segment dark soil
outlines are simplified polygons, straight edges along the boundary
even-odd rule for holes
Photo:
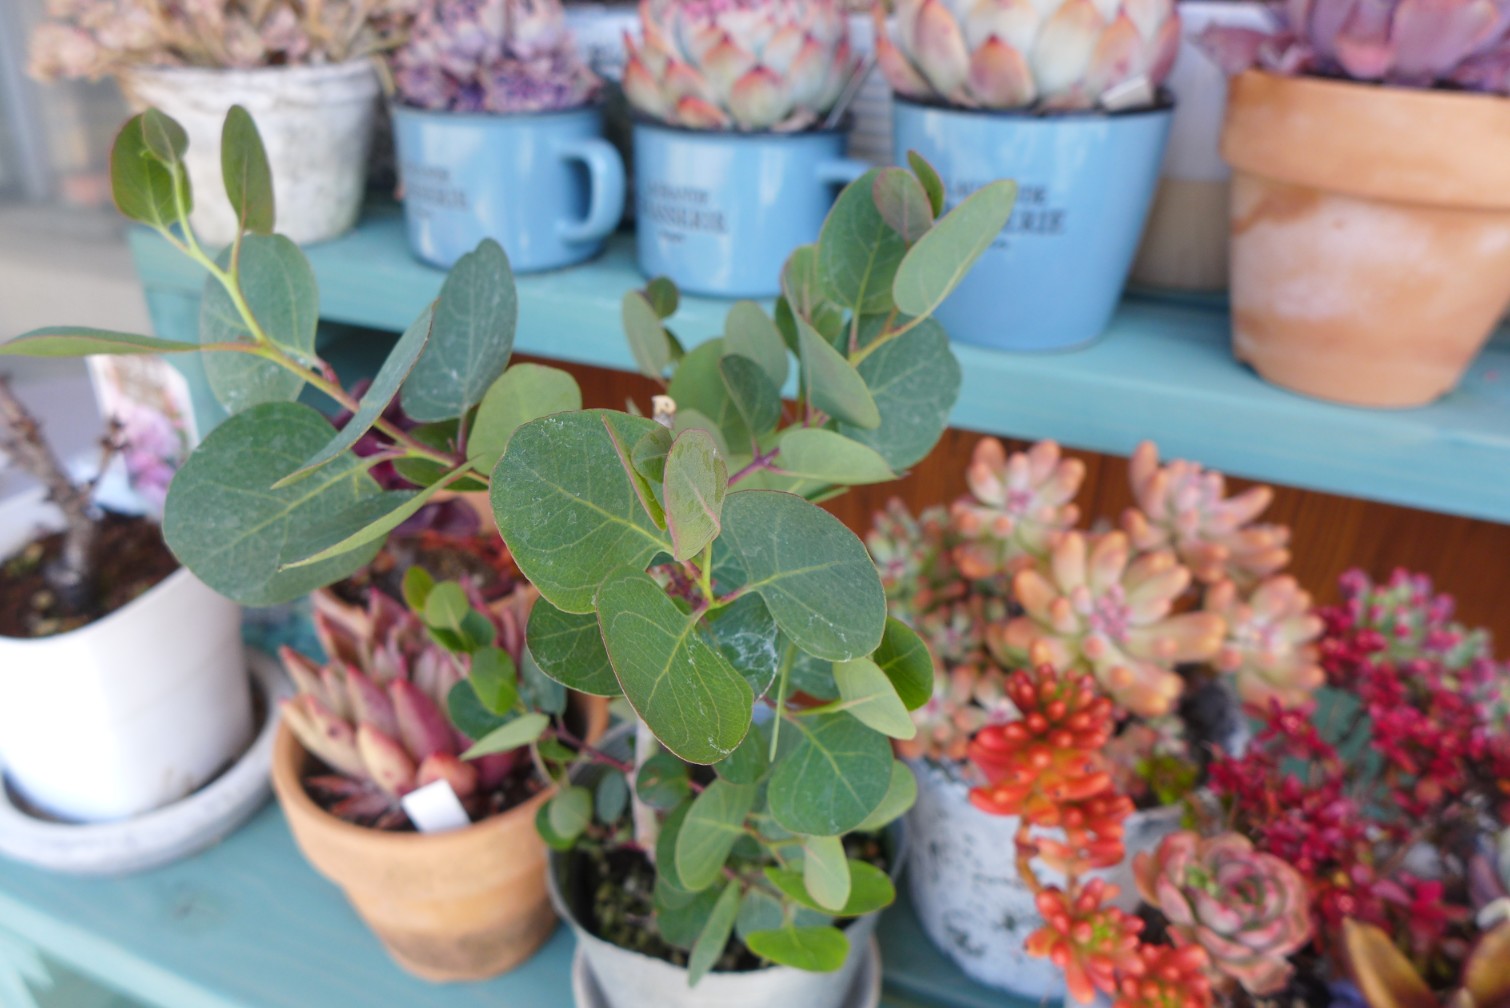
[[[376,788],[332,772],[320,762],[312,760],[309,774],[304,779],[305,791],[322,809],[338,817],[354,823],[395,832],[417,832],[398,803]],[[527,801],[543,788],[530,760],[522,760],[506,777],[501,787],[462,803],[474,823],[511,809]]]
[[[92,605],[82,612],[66,611],[43,577],[43,569],[58,556],[63,541],[60,532],[38,539],[0,563],[0,636],[19,638],[41,638],[77,629],[124,607],[175,572],[180,566],[164,544],[159,526],[148,518],[106,512],[102,518],[96,546],[96,587]]]
[[[438,581],[470,578],[486,600],[492,601],[508,594],[521,580],[521,575],[497,534],[465,536],[426,531],[410,536],[390,539],[372,563],[356,575],[332,586],[331,591],[343,601],[356,606],[365,606],[374,587],[395,599],[402,599],[402,580],[409,567],[420,567]]]

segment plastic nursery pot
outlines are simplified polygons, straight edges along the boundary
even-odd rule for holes
[[[1510,100],[1487,94],[1389,87],[1249,71],[1232,80],[1222,151],[1235,170],[1231,205],[1233,344],[1235,354],[1271,382],[1316,397],[1362,406],[1407,407],[1425,404],[1453,388],[1510,304]]]
[[[1247,0],[1180,0],[1181,38],[1178,58],[1165,85],[1177,101],[1156,193],[1129,279],[1135,284],[1175,291],[1221,291],[1228,286],[1228,216],[1230,172],[1219,151],[1226,102],[1227,76],[1194,41],[1211,25],[1264,29],[1270,25],[1265,5]]]
[[[195,200],[190,222],[202,241],[212,247],[229,244],[237,234],[238,221],[225,195],[220,159],[220,132],[229,107],[240,103],[252,115],[266,148],[276,195],[278,232],[301,244],[329,240],[352,228],[360,211],[380,87],[373,61],[364,59],[334,65],[278,67],[244,70],[136,67],[119,80],[128,103],[138,111],[152,105],[178,121],[188,133],[187,169]]]
[[[536,830],[535,815],[552,793],[547,789],[509,810],[458,830],[428,834],[379,830],[352,824],[326,812],[308,795],[302,780],[314,762],[286,726],[280,726],[272,757],[273,786],[299,848],[312,865],[341,889],[399,966],[422,978],[436,982],[481,980],[506,972],[528,959],[550,936],[556,921],[546,889],[546,849]],[[606,705],[586,706],[587,738],[600,738],[607,724]]]
[[[1018,817],[989,815],[969,804],[970,785],[960,775],[960,766],[920,759],[908,761],[918,781],[918,799],[906,818],[909,840],[908,884],[918,921],[933,943],[974,980],[1035,1002],[1057,999],[1066,994],[1062,971],[1047,959],[1030,957],[1024,948],[1025,939],[1043,924],[1030,889],[1019,877],[1008,853],[1014,849]],[[1126,826],[1127,861],[1107,872],[1097,872],[1120,888],[1119,904],[1131,911],[1138,899],[1130,864],[1136,852],[1154,849],[1163,837],[1179,828],[1182,811],[1179,805],[1134,812]],[[1061,876],[1042,870],[1045,882],[1063,881]]]
[[[0,755],[9,785],[32,809],[70,821],[101,822],[121,820],[168,805],[194,792],[240,756],[253,737],[253,722],[239,607],[206,587],[186,569],[180,569],[131,603],[84,627],[52,637],[32,639],[0,638]],[[54,519],[39,490],[0,503],[0,559],[21,548]]]
[[[1097,112],[1049,114],[980,111],[928,105],[897,96],[894,117],[894,156],[903,165],[909,151],[916,150],[940,172],[950,206],[997,179],[1013,179],[1018,187],[1016,204],[1006,229],[935,315],[955,340],[1009,350],[1061,350],[1087,344],[1102,335],[1117,305],[1153,195],[1171,117],[1172,105],[1112,114]]]
[[[502,244],[516,273],[549,270],[573,264],[595,256],[622,219],[626,192],[625,169],[618,151],[602,137],[602,110],[593,106],[563,111],[503,115],[429,111],[394,104],[392,113],[409,241],[416,257],[445,269],[487,237]]]
[[[638,264],[647,276],[667,276],[686,292],[728,298],[762,298],[777,295],[784,263],[795,248],[816,241],[840,187],[861,176],[871,165],[843,158],[845,134],[840,130],[787,133],[688,130],[640,121],[634,127]]]

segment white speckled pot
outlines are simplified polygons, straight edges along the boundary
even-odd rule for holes
[[[232,105],[241,104],[252,115],[267,150],[273,177],[278,232],[303,245],[337,237],[352,227],[360,210],[380,87],[375,65],[368,59],[333,65],[230,70],[195,68],[135,68],[119,80],[128,103],[138,111],[152,105],[178,121],[190,136],[186,161],[195,201],[190,221],[201,241],[214,248],[229,244],[236,234],[236,218],[225,196],[220,163],[220,138],[224,117]]]
[[[909,845],[908,882],[919,922],[934,943],[973,979],[1035,1001],[1059,1000],[1066,994],[1061,971],[1046,959],[1030,957],[1023,948],[1024,939],[1042,924],[1030,890],[1017,874],[1014,851],[1018,818],[990,815],[969,804],[969,785],[959,775],[959,767],[918,760],[909,762],[919,782],[918,801],[907,817]],[[1129,910],[1137,901],[1129,864],[1133,853],[1150,849],[1179,826],[1180,808],[1172,806],[1136,813],[1127,821],[1127,861],[1103,875],[1122,889],[1118,902]],[[1060,877],[1045,870],[1041,876],[1048,883]]]

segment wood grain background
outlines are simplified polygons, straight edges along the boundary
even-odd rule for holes
[[[1334,599],[1337,576],[1353,566],[1382,579],[1398,566],[1430,574],[1439,589],[1456,597],[1460,616],[1467,623],[1491,628],[1500,657],[1510,653],[1510,526],[1392,506],[1275,485],[1275,501],[1263,518],[1292,528],[1290,572],[1323,603]],[[861,535],[868,528],[873,514],[892,496],[899,496],[915,511],[932,504],[950,501],[965,492],[964,469],[980,433],[950,429],[929,457],[898,483],[856,489],[826,506]],[[1087,477],[1078,500],[1085,520],[1116,519],[1131,502],[1125,459],[1094,453],[1074,451],[1087,464]],[[650,396],[660,390],[643,377],[606,369],[541,361],[573,372],[582,386],[585,406],[622,409],[630,397],[648,414]],[[1230,479],[1233,493],[1253,482]]]

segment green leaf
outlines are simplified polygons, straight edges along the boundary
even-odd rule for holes
[[[684,888],[693,891],[703,890],[718,880],[735,842],[744,832],[744,824],[756,798],[756,788],[749,786],[737,785],[722,779],[715,779],[693,801],[676,840],[675,857],[677,874]]]
[[[914,805],[917,795],[917,782],[912,770],[900,760],[894,760],[886,794],[875,810],[855,828],[855,832],[876,832],[902,816]]]
[[[743,741],[730,756],[714,765],[715,772],[724,780],[737,785],[755,785],[764,777],[768,768],[769,733],[754,723]]]
[[[60,326],[37,329],[0,344],[0,355],[36,357],[77,357],[93,355],[122,355],[180,353],[200,350],[199,344],[85,327]]]
[[[792,252],[783,268],[782,279],[782,291],[792,310],[798,317],[811,318],[823,302],[824,292],[819,265],[819,251],[816,243],[799,247]]]
[[[446,279],[436,303],[430,343],[405,382],[402,395],[402,408],[412,418],[423,423],[460,417],[477,404],[504,371],[512,354],[518,315],[518,300],[513,275],[503,248],[491,239],[486,239],[454,265]]]
[[[803,852],[803,878],[806,889],[818,905],[830,912],[838,912],[844,909],[850,897],[851,875],[842,840],[835,836],[818,837],[808,836],[802,838]]]
[[[360,401],[358,410],[340,431],[320,451],[307,460],[300,469],[285,479],[284,483],[292,483],[353,448],[381,417],[393,400],[429,340],[433,308],[427,308],[402,336],[379,369],[370,386]]]
[[[282,235],[251,235],[242,239],[236,276],[246,305],[268,339],[300,361],[313,359],[319,314],[318,290],[314,272],[298,246]],[[258,404],[296,399],[305,383],[302,377],[268,360],[241,353],[210,353],[201,358],[211,390],[229,413],[235,414]],[[199,310],[201,343],[257,342],[231,297],[217,279],[208,278]],[[229,268],[229,249],[219,259],[221,268]]]
[[[775,461],[775,466],[785,474],[835,484],[851,486],[892,481],[897,477],[882,456],[871,447],[828,429],[793,427],[784,432],[780,440],[780,451]]]
[[[571,786],[557,793],[548,803],[550,824],[553,832],[562,838],[574,838],[580,835],[591,821],[593,806],[593,794],[583,786]]]
[[[930,452],[948,425],[949,415],[959,395],[962,374],[943,327],[930,318],[909,331],[876,347],[859,362],[857,369],[873,397],[880,416],[880,425],[869,429],[840,421],[838,432],[875,449],[895,471],[904,471],[922,460]]]
[[[931,654],[920,636],[902,621],[888,617],[881,645],[870,657],[887,677],[907,710],[917,710],[932,698],[935,670]]]
[[[907,242],[885,218],[877,205],[879,184],[884,177],[879,170],[873,169],[843,190],[824,223],[818,245],[818,261],[824,295],[859,314],[886,312],[892,307],[891,290],[893,280],[907,250]]]
[[[868,658],[863,657],[835,663],[833,671],[841,696],[849,713],[867,726],[892,738],[906,740],[916,737],[917,728],[892,683],[880,667]]]
[[[490,733],[506,724],[508,719],[495,714],[484,707],[475,690],[468,681],[462,680],[454,684],[447,694],[447,713],[452,724],[469,739],[474,741],[484,738]]]
[[[562,612],[542,597],[535,602],[528,621],[527,635],[530,651],[543,673],[565,686],[590,695],[610,697],[621,695],[621,690],[604,646],[596,615],[592,613],[579,614]]]
[[[796,320],[799,337],[805,391],[814,405],[839,421],[867,429],[880,427],[881,417],[871,393],[857,370],[801,317]]]
[[[742,897],[736,921],[736,932],[743,941],[749,934],[758,931],[778,929],[782,924],[785,916],[781,902],[763,887],[751,885]]]
[[[803,650],[820,657],[838,661],[869,654],[880,644],[886,618],[885,597],[877,572],[863,543],[834,516],[796,496],[774,491],[753,490],[731,493],[724,503],[721,542],[730,548],[730,562],[739,565],[746,588],[760,595],[778,626]]]
[[[670,553],[670,540],[644,511],[616,450],[612,431],[621,443],[632,445],[658,425],[652,420],[604,410],[551,415],[520,426],[492,474],[491,500],[499,530],[524,574],[554,606],[567,612],[586,613],[593,610],[592,597],[610,573],[624,566],[643,570],[657,553]]]
[[[632,354],[641,373],[650,378],[660,380],[673,361],[671,344],[659,314],[644,293],[631,290],[623,296],[621,311],[622,322]]]
[[[843,932],[834,927],[797,927],[788,925],[774,930],[753,932],[745,936],[746,946],[756,955],[776,963],[812,972],[832,972],[841,968],[849,955],[849,942]]]
[[[681,829],[690,810],[691,801],[687,800],[673,808],[662,821],[660,831],[656,839],[657,892],[664,882],[679,891],[680,897],[677,901],[680,906],[690,902],[691,891],[682,882],[678,873],[675,853]],[[687,939],[688,945],[695,937],[695,933]],[[668,937],[675,944],[682,944]]]
[[[918,177],[903,168],[883,168],[875,180],[872,192],[877,209],[888,225],[899,234],[908,245],[915,243],[926,233],[933,223],[935,214],[928,195]]]
[[[618,821],[628,807],[630,795],[627,779],[624,773],[612,770],[603,774],[594,788],[594,813],[599,822],[605,825],[612,825]]]
[[[775,323],[757,303],[750,301],[738,301],[730,308],[725,322],[724,345],[725,354],[736,354],[754,361],[758,364],[773,387],[779,391],[786,382],[789,367],[788,348]]]
[[[710,434],[700,430],[689,430],[677,436],[666,461],[664,490],[666,524],[673,543],[672,556],[679,561],[686,561],[697,555],[720,534],[720,517],[729,481],[726,466]]]
[[[264,235],[273,233],[275,221],[275,198],[271,171],[260,135],[250,114],[241,105],[233,105],[226,116],[221,137],[222,174],[227,196],[241,223],[241,230]]]
[[[808,890],[804,873],[769,866],[765,870],[766,878],[784,894],[802,906],[841,917],[854,917],[877,911],[891,904],[895,899],[895,886],[886,872],[865,861],[849,860],[847,866],[850,876],[850,892],[843,906],[837,911],[825,909]]]
[[[527,708],[558,716],[564,713],[567,705],[567,692],[565,687],[544,675],[527,647],[522,656],[520,672],[520,693],[522,701]]]
[[[635,792],[641,801],[660,811],[672,810],[691,795],[689,766],[665,750],[659,750],[642,764],[636,777]]]
[[[630,460],[633,469],[646,479],[658,485],[664,482],[666,461],[674,440],[673,432],[657,424],[654,429],[645,433],[632,447]]]
[[[481,402],[467,445],[468,457],[485,470],[490,470],[503,453],[515,431],[524,423],[550,414],[581,410],[582,404],[581,391],[574,378],[560,369],[532,363],[516,363],[489,387]]]
[[[635,569],[623,569],[605,579],[597,594],[596,605],[606,649],[626,698],[656,737],[673,753],[691,763],[711,764],[725,757],[742,741],[750,725],[753,696],[750,686],[718,651],[712,648],[697,632],[697,617],[684,613],[649,575]]]
[[[421,566],[411,566],[405,571],[401,584],[402,599],[411,610],[422,611],[428,597],[435,586],[434,578]]]
[[[514,718],[485,736],[462,754],[462,758],[469,760],[492,754],[510,751],[530,744],[537,740],[549,725],[549,716],[539,712],[529,712]],[[558,834],[564,837],[570,835],[559,829],[557,817],[553,812],[551,821]]]
[[[568,838],[559,836],[555,833],[550,824],[550,809],[548,804],[542,804],[537,811],[535,819],[535,825],[538,833],[549,849],[561,852],[570,851],[575,845],[575,838]]]
[[[928,198],[933,215],[936,217],[944,212],[945,202],[945,190],[942,180],[934,168],[917,151],[909,151],[907,155],[908,164],[916,175]]]
[[[799,651],[793,662],[790,675],[790,687],[792,692],[802,692],[815,699],[822,701],[837,700],[839,695],[837,685],[834,680],[832,662],[823,660]]]
[[[895,304],[905,314],[916,317],[929,315],[947,298],[985,250],[995,241],[1007,224],[1016,196],[1016,184],[1002,179],[977,190],[940,220],[907,253],[897,271],[892,291]]]
[[[723,383],[720,362],[724,352],[723,340],[716,339],[707,341],[690,351],[679,365],[666,392],[678,405],[678,430],[686,429],[684,423],[693,411],[707,419],[709,429],[721,439],[721,446],[739,454],[747,454],[751,438],[748,428]],[[700,422],[692,426],[705,426]]]
[[[472,653],[468,680],[484,707],[494,714],[501,716],[512,710],[518,701],[518,672],[512,657],[505,651],[496,647],[486,647]]]
[[[695,986],[712,968],[723,953],[733,929],[740,903],[741,888],[737,881],[731,880],[722,890],[708,917],[705,925],[692,948],[688,965],[688,986]]]
[[[143,127],[145,114],[132,117],[119,132],[112,147],[110,165],[113,198],[120,212],[130,219],[157,228],[166,228],[179,219],[174,197],[173,174],[162,162],[152,155],[147,145]],[[188,189],[187,179],[183,179],[186,193]],[[191,193],[188,201],[192,205]]]
[[[660,318],[667,319],[674,315],[678,309],[680,298],[678,288],[668,277],[657,277],[650,280],[644,289],[645,297]]]
[[[721,890],[711,887],[696,893],[684,893],[658,875],[655,890],[655,926],[661,937],[669,943],[686,951],[692,948],[716,905]]]
[[[787,719],[800,736],[795,746],[777,761],[769,782],[770,811],[778,823],[794,833],[821,836],[837,836],[853,829],[881,803],[889,786],[893,759],[889,740],[844,712]]]
[[[445,628],[459,631],[465,619],[472,611],[470,602],[463,587],[456,581],[447,581],[434,586],[427,595],[422,615],[426,624],[433,628]]]
[[[212,431],[179,471],[168,496],[163,523],[164,538],[177,558],[211,588],[245,605],[271,605],[290,601],[349,575],[376,556],[380,544],[375,542],[352,553],[311,567],[280,571],[291,543],[301,543],[301,530],[360,527],[374,508],[386,507],[387,497],[354,455],[339,459],[293,487],[273,491],[272,486],[322,446],[330,433],[330,425],[315,409],[296,403],[271,403],[234,415]]]
[[[386,497],[390,502],[387,506],[369,513],[363,525],[329,543],[329,537],[312,538],[307,547],[286,550],[287,556],[279,570],[291,570],[319,564],[344,555],[375,542],[381,543],[393,531],[418,512],[438,494],[448,488],[455,479],[454,475],[415,493],[389,493]],[[288,484],[285,478],[275,489]]]
[[[149,154],[170,169],[181,164],[188,145],[188,134],[178,122],[156,108],[149,108],[142,114],[142,136]]]
[[[767,608],[758,595],[743,595],[731,603],[715,610],[706,619],[705,628],[712,643],[747,681],[757,699],[765,695],[773,682],[779,668],[778,629]],[[718,548],[715,544],[715,578],[718,578]],[[722,589],[731,590],[732,586],[724,585]]]
[[[719,371],[726,390],[747,429],[758,437],[774,429],[780,421],[782,403],[778,387],[772,383],[760,365],[748,357],[730,353],[723,356],[719,362]]]
[[[658,529],[664,530],[667,526],[665,510],[661,498],[645,476],[635,465],[633,459],[633,447],[622,440],[611,426],[606,429],[622,469],[636,495],[643,510]]]

